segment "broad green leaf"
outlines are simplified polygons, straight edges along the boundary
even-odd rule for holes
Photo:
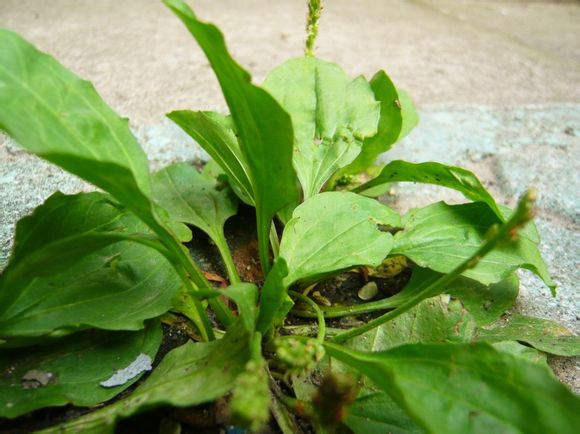
[[[116,423],[119,419],[133,415],[142,410],[164,405],[179,407],[188,407],[212,401],[223,396],[233,388],[237,377],[243,370],[250,357],[250,338],[244,328],[238,323],[231,328],[223,339],[206,343],[194,343],[190,341],[184,345],[169,352],[146,380],[128,396],[108,406],[61,425],[49,428],[43,432],[50,433],[58,432],[62,434],[75,433],[113,434]]]
[[[402,107],[398,91],[386,73],[381,70],[376,73],[370,81],[370,85],[374,94],[374,98],[380,103],[380,115],[377,132],[374,136],[366,138],[363,143],[361,152],[352,163],[339,172],[342,174],[356,174],[363,171],[373,164],[381,153],[388,151],[401,137],[402,128],[405,123],[408,130],[415,126],[418,119],[411,101],[405,100],[406,105]]]
[[[368,377],[383,391],[387,393],[418,423],[429,432],[453,433],[461,434],[489,432],[516,433],[575,433],[580,423],[580,399],[558,381],[546,367],[494,349],[488,343],[473,344],[415,344],[398,347],[386,352],[366,353],[350,350],[335,344],[326,344],[327,354],[353,367]]]
[[[109,108],[96,92],[91,83],[80,79],[47,54],[41,52],[12,31],[0,30],[0,83],[0,126],[18,141],[22,146],[44,158],[55,163],[80,176],[93,178],[88,180],[111,192],[115,197],[124,198],[130,189],[128,185],[120,184],[110,172],[99,173],[96,169],[87,174],[83,170],[88,160],[97,167],[101,164],[132,175],[134,185],[140,190],[146,192],[149,188],[148,168],[146,155],[138,145],[129,128],[127,120],[121,118]]]
[[[436,296],[423,301],[409,311],[394,319],[362,335],[347,341],[347,346],[357,350],[369,352],[383,351],[398,346],[411,343],[437,343],[460,342],[471,342],[475,329],[475,323],[472,317],[463,307],[460,301],[451,299],[447,296]]]
[[[449,205],[439,202],[423,208],[413,209],[403,218],[403,230],[395,234],[395,240],[391,255],[404,255],[422,267],[426,267],[442,273],[448,273],[461,263],[473,255],[484,241],[486,234],[492,225],[501,223],[499,219],[487,204],[479,202],[460,205]],[[487,285],[501,281],[518,268],[525,268],[537,274],[553,291],[556,287],[549,275],[547,268],[538,250],[537,243],[529,239],[524,231],[520,231],[516,241],[501,244],[479,261],[475,268],[467,270],[464,275]]]
[[[165,168],[154,174],[152,179],[153,189],[153,197],[162,207],[168,211],[173,220],[195,226],[205,232],[214,242],[222,257],[232,283],[238,282],[237,272],[224,233],[224,226],[227,219],[236,214],[238,204],[235,196],[229,188],[219,190],[215,181],[201,174],[188,163],[178,163]]]
[[[205,164],[201,170],[201,174],[209,178],[214,179],[222,187],[228,181],[227,176],[225,172],[217,162],[211,157]]]
[[[506,352],[516,356],[524,358],[531,362],[541,364],[547,367],[547,354],[529,346],[521,344],[515,341],[502,341],[491,344],[494,348],[500,351]]]
[[[398,93],[399,103],[401,106],[402,119],[403,121],[400,133],[399,134],[398,140],[400,140],[406,136],[412,130],[418,125],[419,121],[419,116],[412,100],[410,96],[406,91],[402,89],[397,90]]]
[[[147,159],[145,154],[130,131],[127,120],[120,117],[106,105],[89,82],[82,80],[62,66],[50,56],[39,51],[16,34],[6,30],[0,30],[0,129],[4,130],[26,149],[99,187],[108,192],[145,222],[158,236],[166,247],[162,252],[178,268],[187,267],[192,280],[201,287],[206,281],[181,244],[179,238],[183,238],[184,233],[174,233],[171,225],[166,225],[150,198],[150,184]],[[196,324],[205,336],[210,334],[208,321],[198,311]],[[93,247],[87,244],[86,249]]]
[[[287,265],[284,259],[280,257],[275,262],[270,272],[267,277],[261,292],[261,297],[256,329],[264,335],[274,323],[280,308],[282,307],[285,300],[290,300],[290,307],[293,303],[287,294],[287,287],[283,282],[288,273]],[[288,312],[284,312],[284,316]]]
[[[250,75],[232,59],[226,48],[223,36],[214,25],[201,22],[183,0],[164,0],[165,4],[177,15],[197,41],[208,59],[216,75],[229,108],[239,137],[240,148],[250,170],[249,177],[251,181],[257,216],[258,236],[260,248],[260,257],[263,269],[269,272],[268,246],[271,221],[278,211],[297,200],[298,192],[296,181],[296,174],[292,166],[292,158],[294,137],[290,117],[269,93],[251,83]]]
[[[1,283],[19,279],[30,280],[33,276],[46,275],[65,270],[92,249],[100,248],[119,241],[129,239],[133,233],[127,231],[125,221],[132,218],[107,195],[95,192],[67,195],[57,192],[50,197],[30,215],[23,218],[17,223],[14,244],[9,264],[4,271]],[[7,303],[0,303],[5,308]]]
[[[111,387],[104,387],[99,384],[114,376],[115,371],[128,367],[141,353],[147,356],[153,361],[163,336],[159,322],[150,322],[145,330],[134,332],[104,332],[87,331],[59,340],[51,345],[19,350],[0,350],[0,393],[0,417],[13,418],[37,409],[47,407],[61,406],[71,403],[78,406],[92,406],[108,400],[115,396],[135,382],[142,374],[135,376],[122,385]]]
[[[237,202],[229,188],[218,190],[215,181],[199,173],[194,167],[187,163],[179,163],[166,167],[152,176],[153,190],[153,197],[163,208],[167,210],[173,220],[192,225],[202,230],[215,241],[224,239],[223,228],[225,222],[237,212]]]
[[[314,58],[309,57],[290,60],[270,72],[263,85],[289,113],[292,119],[295,139],[294,165],[304,193],[304,197],[308,198],[318,193],[333,174],[353,161],[361,151],[364,138],[375,135],[379,118],[379,104],[375,100],[371,88],[363,77],[352,79],[337,65]]]
[[[562,356],[580,356],[580,337],[572,335],[572,333],[564,327],[552,321],[521,315],[510,315],[505,321],[494,325],[479,329],[477,333],[478,340],[483,340],[491,342],[514,341],[524,342],[540,350],[545,352]]]
[[[227,124],[222,114],[221,122],[217,113],[182,110],[169,113],[167,116],[195,140],[213,159],[225,172],[232,187],[241,200],[250,205],[254,205],[254,196],[252,184],[249,174],[250,169],[240,148],[235,133]]]
[[[356,192],[364,193],[364,191],[387,183],[396,182],[415,182],[439,185],[459,191],[467,198],[473,201],[480,201],[486,203],[502,221],[505,221],[504,213],[500,209],[493,198],[473,173],[465,169],[458,167],[445,165],[440,163],[432,162],[416,164],[399,160],[391,162],[384,167],[378,176],[365,184],[357,188]]]
[[[127,120],[120,117],[100,98],[91,83],[81,79],[65,68],[49,55],[43,53],[11,31],[0,29],[0,127],[15,139],[22,147],[109,192],[118,200],[130,208],[156,231],[167,232],[158,222],[148,198],[150,187],[147,158],[129,129]]]
[[[187,243],[191,241],[193,236],[191,229],[186,225],[182,223],[176,221],[172,219],[167,210],[157,207],[156,210],[159,217],[160,221],[164,227],[168,228],[175,236],[176,240],[182,243]]]
[[[430,343],[471,342],[475,328],[475,324],[470,314],[466,311],[458,300],[452,300],[447,294],[424,300],[402,315],[362,335],[349,340],[345,344],[348,348],[368,352],[384,351],[402,345],[412,343]],[[358,381],[362,386],[361,394],[370,396],[358,398],[348,410],[346,424],[357,433],[374,432],[406,432],[406,428],[414,432],[422,432],[410,418],[388,395],[376,389],[375,385],[367,381]],[[352,376],[356,376],[352,368],[334,360],[332,364],[333,369],[347,373]]]
[[[519,279],[514,275],[510,275],[505,279],[497,283],[486,286],[474,280],[463,277],[459,278],[450,285],[446,292],[452,296],[459,299],[472,316],[478,326],[487,325],[497,320],[514,305],[519,292]]]
[[[108,195],[95,192],[67,196],[57,192],[31,214],[17,224],[13,253],[8,265],[0,277],[0,336],[7,338],[39,336],[61,329],[71,331],[81,328],[93,327],[117,330],[135,330],[143,327],[143,320],[161,315],[172,306],[172,299],[180,285],[179,281],[172,267],[159,252],[149,246],[162,248],[145,225],[123,207],[113,202]]]
[[[419,434],[424,432],[393,400],[387,393],[380,392],[372,392],[356,399],[348,408],[346,418],[344,422],[355,434]]]
[[[435,343],[458,342],[467,342],[471,341],[475,325],[471,316],[461,305],[458,300],[450,300],[448,296],[438,296],[426,300],[420,303],[408,312],[389,322],[347,342],[348,347],[362,351],[371,352],[383,351],[403,344],[425,342]],[[356,433],[380,433],[391,432],[396,433],[423,432],[397,404],[385,393],[374,389],[373,385],[364,383],[363,393],[368,394],[359,398],[349,407],[345,423]]]
[[[374,385],[365,383],[359,396],[348,409],[345,424],[357,434],[370,434],[374,433],[381,434],[389,432],[394,433],[420,433],[424,432],[395,402],[387,393],[376,389]],[[497,350],[509,353],[546,366],[546,355],[532,348],[513,342],[505,341],[493,345]],[[344,369],[341,363],[339,367],[335,360],[332,365],[334,369]],[[379,349],[375,346],[375,352]]]
[[[487,325],[497,320],[513,306],[519,292],[519,279],[513,274],[497,283],[489,285],[484,285],[472,279],[465,277],[460,277],[451,283],[448,287],[444,289],[444,293],[460,300],[463,305],[473,318],[477,326]],[[388,299],[384,299],[385,308],[395,308],[440,278],[442,274],[429,269],[415,266],[410,280],[403,290]]]
[[[167,260],[155,250],[130,242],[120,242],[104,248],[90,254],[63,273],[38,278],[20,290],[18,300],[0,315],[0,336],[7,341],[6,346],[19,338],[68,333],[73,331],[92,327],[110,330],[137,330],[143,328],[144,320],[161,315],[172,308],[174,298],[181,286],[179,278]]]
[[[280,246],[280,257],[284,258],[288,266],[289,273],[285,280],[287,286],[297,281],[308,282],[325,275],[362,265],[378,266],[391,250],[393,237],[390,233],[380,231],[380,225],[395,227],[400,225],[399,215],[384,205],[375,200],[348,192],[325,192],[310,198],[295,209],[293,217],[285,227]]]

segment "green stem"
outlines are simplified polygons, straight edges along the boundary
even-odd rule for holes
[[[180,303],[176,309],[192,321],[197,328],[201,336],[204,341],[210,341],[215,339],[211,323],[210,322],[201,303],[198,299],[191,297],[190,292],[195,291],[191,282],[184,271],[180,267],[176,267],[177,270],[185,288],[180,295]]]
[[[259,255],[261,267],[263,272],[264,276],[267,276],[270,270],[269,247],[269,234],[270,226],[273,220],[265,221],[261,213],[257,213],[257,227],[258,237]]]
[[[406,312],[425,299],[435,295],[435,289],[438,288],[444,289],[444,286],[460,275],[455,275],[455,270],[443,277],[452,276],[452,278],[448,279],[444,283],[442,278],[435,282],[435,283],[419,293],[414,297],[402,304],[397,308],[359,327],[354,328],[339,334],[330,340],[337,343],[342,343],[347,340],[365,333],[393,319]]]
[[[241,280],[238,273],[232,256],[223,231],[221,234],[214,234],[213,241],[214,241],[222,259],[227,272],[230,284],[236,284],[241,282]]]
[[[290,290],[288,290],[288,294],[307,304],[313,308],[316,313],[319,327],[317,336],[317,340],[323,344],[326,333],[326,328],[324,316],[320,308],[314,301],[298,292]]]
[[[181,289],[180,300],[180,305],[177,306],[178,310],[190,319],[197,328],[203,340],[208,341],[214,339],[212,327],[203,307],[198,300],[191,300],[186,291],[195,291],[186,269],[188,262],[191,262],[191,258],[184,260],[184,253],[175,243],[163,243],[162,249],[160,243],[150,242],[139,236],[141,244],[147,245],[161,252],[170,263],[182,282],[185,290]]]
[[[174,269],[178,274],[183,284],[187,291],[197,291],[192,283],[192,279],[199,286],[204,287],[209,285],[209,284],[188,253],[182,247],[179,241],[163,243],[156,239],[140,236],[133,236],[128,238],[129,239],[152,248],[160,252],[171,264]],[[192,299],[184,293],[181,298],[181,302],[180,311],[190,319],[198,329],[201,336],[204,341],[213,340],[214,338],[212,327],[210,322],[201,303],[196,299]]]
[[[308,13],[306,31],[307,29],[307,37],[305,45],[305,56],[310,57],[314,57],[314,46],[318,32],[318,22],[321,15],[322,7],[322,0],[308,0]]]
[[[259,360],[262,359],[262,336],[261,332],[255,332],[251,344],[251,358],[255,360]]]
[[[279,239],[274,221],[272,221],[270,229],[270,235],[269,233],[270,241],[270,246],[271,246],[274,258],[277,258],[279,255]]]
[[[285,326],[280,329],[283,335],[287,335],[309,337],[313,337],[317,335],[319,331],[319,327],[314,325],[295,325],[293,326]],[[330,328],[326,327],[326,337],[332,337],[338,334],[345,329],[334,328]]]
[[[323,313],[325,318],[335,318],[347,316],[351,316],[394,308],[402,303],[399,302],[390,298],[380,300],[351,306],[335,306],[329,307],[319,306]],[[308,310],[292,310],[292,314],[300,317],[311,318],[316,318],[316,312]]]
[[[188,285],[186,282],[187,289],[194,292],[198,289],[207,288],[211,288],[210,284],[184,247],[179,246],[173,247],[172,245],[171,250],[172,252],[183,266],[188,274],[191,280],[197,288],[191,286],[191,281]],[[209,301],[210,305],[215,313],[218,320],[227,328],[235,319],[233,314],[224,304],[219,298],[214,298]],[[207,317],[204,311],[203,315]]]
[[[173,253],[175,254],[180,262],[184,267],[188,274],[192,282],[199,288],[207,287],[211,287],[210,283],[209,283],[197,265],[193,261],[189,253],[185,249],[185,247],[180,246],[178,247],[172,248]]]
[[[349,330],[334,337],[331,342],[342,343],[352,338],[365,333],[395,318],[409,310],[424,299],[437,295],[445,291],[449,284],[467,270],[475,267],[481,259],[496,247],[499,242],[512,240],[517,233],[516,231],[532,219],[533,215],[532,205],[535,199],[535,192],[529,190],[521,199],[516,210],[508,221],[499,227],[495,225],[490,228],[489,238],[473,255],[463,262],[449,273],[441,277],[394,310],[387,313],[359,327]]]

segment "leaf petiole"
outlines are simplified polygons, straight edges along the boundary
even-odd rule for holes
[[[279,239],[274,221],[273,221],[270,228],[270,244],[272,251],[274,259],[276,259],[279,255],[280,242]]]
[[[265,277],[269,274],[271,268],[270,263],[270,259],[269,254],[270,250],[269,241],[269,229],[266,229],[272,224],[272,220],[265,221],[265,216],[258,212],[256,216],[257,220],[257,224],[258,242],[260,265]]]
[[[185,285],[180,294],[179,295],[179,300],[175,309],[191,320],[197,328],[203,340],[207,342],[216,339],[211,325],[200,300],[191,296],[189,292],[194,291],[191,282],[181,271],[180,276]]]
[[[349,306],[332,306],[328,307],[324,306],[319,306],[319,308],[322,312],[325,318],[337,318],[347,316],[359,315],[383,310],[395,308],[402,303],[400,303],[390,297],[388,298],[366,303]],[[292,314],[300,317],[309,318],[316,318],[316,312],[309,310],[292,310]]]
[[[326,333],[326,327],[325,322],[324,315],[322,311],[318,305],[312,300],[309,297],[305,296],[298,292],[290,290],[288,290],[288,294],[305,303],[312,307],[316,314],[318,323],[318,327],[317,340],[323,344]]]
[[[283,335],[288,335],[304,337],[313,337],[317,335],[319,328],[317,325],[293,325],[289,326],[284,326],[280,329]],[[332,337],[343,331],[343,329],[335,328],[326,328],[326,337]]]
[[[236,284],[241,282],[241,280],[238,273],[225,237],[223,233],[218,236],[214,236],[213,240],[219,252],[224,264],[231,285],[232,284]]]
[[[169,246],[171,251],[178,262],[183,268],[177,266],[175,267],[188,291],[195,293],[202,288],[211,288],[210,284],[185,249],[178,246]],[[230,325],[234,319],[233,313],[229,310],[219,298],[209,299],[210,305],[214,311],[219,321],[226,327]],[[203,324],[209,324],[209,320],[200,303],[196,300],[194,303],[196,309],[201,309],[198,314],[203,320]],[[213,333],[209,333],[206,329],[207,336],[212,336]],[[200,326],[196,322],[196,326]],[[204,334],[200,329],[200,333]],[[211,325],[208,327],[211,329]]]

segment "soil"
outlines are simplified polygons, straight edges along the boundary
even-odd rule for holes
[[[264,279],[259,260],[258,244],[255,238],[256,228],[255,215],[252,207],[240,204],[237,214],[229,219],[226,223],[224,230],[230,250],[239,275],[242,281],[254,283],[258,285],[263,284]],[[191,243],[186,244],[192,256],[205,273],[211,273],[214,278],[209,277],[210,281],[219,283],[220,279],[227,280],[227,274],[220,258],[219,251],[204,232],[192,227],[193,238]]]

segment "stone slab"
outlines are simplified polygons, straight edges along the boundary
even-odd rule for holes
[[[580,39],[580,4],[576,2],[517,2],[501,0],[439,0],[435,1],[405,0],[328,0],[321,21],[317,52],[320,57],[340,64],[348,73],[371,75],[384,68],[398,85],[407,89],[419,105],[432,104],[490,105],[496,107],[514,107],[521,104],[576,103],[580,101],[580,54],[577,43]],[[18,31],[42,49],[54,55],[75,72],[91,81],[113,107],[138,125],[158,123],[166,112],[181,108],[225,108],[217,83],[200,50],[176,18],[158,0],[1,0],[0,5],[0,26]],[[234,56],[261,82],[268,71],[285,60],[302,54],[304,37],[305,1],[269,0],[195,0],[198,15],[219,25]]]

